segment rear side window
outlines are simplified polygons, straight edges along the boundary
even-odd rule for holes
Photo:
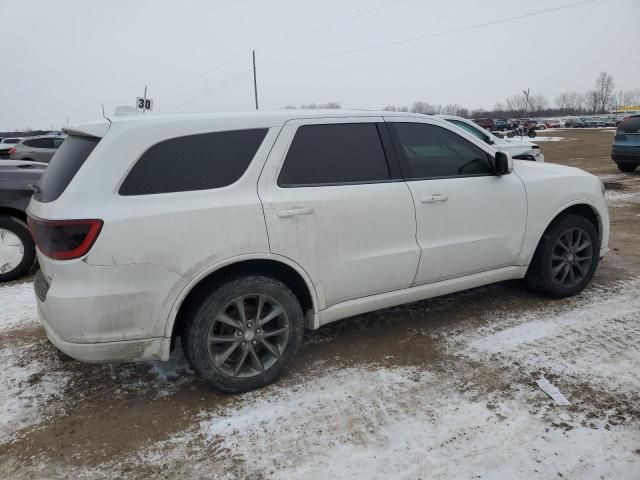
[[[631,134],[636,133],[640,133],[640,116],[632,117],[622,121],[619,126],[619,131]]]
[[[265,137],[268,129],[248,129],[191,135],[169,139],[154,145],[141,156],[125,179],[119,190],[120,195],[140,195],[214,189],[230,185],[239,179],[248,167]]]
[[[302,126],[297,130],[284,162],[278,181],[279,186],[287,187],[362,183],[370,183],[390,180],[390,174],[379,134],[375,123],[354,123],[350,124],[327,124]]]
[[[36,139],[27,140],[23,142],[25,146],[36,148],[54,148],[53,138],[34,138]]]
[[[100,139],[95,137],[77,136],[70,136],[65,139],[60,147],[53,156],[41,179],[39,184],[40,192],[36,192],[32,197],[39,202],[50,202],[55,200],[62,194],[98,143]]]
[[[403,168],[403,172],[407,180],[414,180],[444,177],[456,177],[494,174],[489,154],[459,135],[439,126],[417,123],[389,123],[395,138]]]

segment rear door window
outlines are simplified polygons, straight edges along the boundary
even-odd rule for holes
[[[390,180],[390,174],[381,140],[375,123],[353,123],[349,124],[330,124],[306,125],[298,128],[288,152],[278,179],[278,186],[289,187],[367,183],[386,181]]]
[[[37,201],[45,203],[54,201],[62,194],[98,143],[101,138],[82,136],[69,136],[64,141],[60,147],[53,156],[40,181],[39,186],[40,191],[35,193],[32,197]]]
[[[239,179],[248,167],[265,137],[268,129],[257,129],[237,130],[191,135],[169,139],[158,143],[149,148],[138,160],[125,179],[119,190],[120,195],[127,196],[215,189],[230,185]]]

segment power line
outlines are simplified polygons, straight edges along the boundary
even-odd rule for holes
[[[521,19],[540,15],[551,12],[574,7],[598,1],[599,0],[584,0],[579,2],[532,12],[516,16],[499,19],[494,21],[477,24],[441,32],[413,37],[406,39],[355,49],[310,57],[258,66],[258,68],[269,68],[300,63],[353,54],[381,48],[386,48],[418,41],[476,29]]]
[[[258,49],[262,49],[274,46],[295,39],[318,32],[319,31],[336,26],[366,15],[394,6],[408,0],[396,0],[396,1],[381,5],[381,6],[355,14],[315,28],[306,31],[291,35],[267,44],[258,47]]]
[[[176,105],[171,105],[166,108],[169,109],[175,109],[219,92],[229,87],[229,82],[250,76],[250,72],[245,72],[225,79],[221,82],[216,85],[216,87],[206,89],[200,92],[193,95],[187,100]]]
[[[262,49],[281,44],[291,40],[315,33],[319,31],[339,25],[355,19],[393,6],[408,0],[396,0],[396,1],[385,4],[378,7],[361,12],[355,14],[335,21],[330,23],[319,26],[309,30],[288,36],[270,43],[264,44],[257,49]],[[219,71],[224,67],[237,62],[241,60],[241,58],[228,58],[228,59],[218,64],[206,73],[202,74],[199,78],[204,78]],[[177,83],[173,86],[176,87],[181,86],[181,83]],[[175,98],[177,99],[184,98],[184,96],[180,96]],[[184,103],[191,103],[192,100],[189,100]],[[187,98],[191,97],[192,95],[187,95]]]

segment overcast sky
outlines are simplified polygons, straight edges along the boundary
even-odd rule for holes
[[[579,0],[537,0],[533,1],[471,0],[327,0],[319,1],[283,0],[169,0],[141,1],[113,0],[98,2],[86,0],[0,0],[0,47],[2,70],[0,87],[0,130],[28,127],[44,128],[99,118],[102,103],[109,114],[116,105],[134,105],[135,97],[141,94],[146,83],[157,112],[247,110],[253,108],[253,86],[251,74],[251,48],[257,48],[258,81],[261,109],[278,109],[289,104],[336,101],[346,108],[380,108],[388,104],[410,104],[417,99],[436,104],[457,103],[470,108],[489,107],[528,86],[532,93],[544,93],[551,101],[561,91],[591,89],[599,71],[611,73],[618,89],[640,88],[640,0],[604,0],[512,21],[363,52],[278,66],[270,65],[345,51],[463,28],[569,4]],[[313,33],[282,42],[286,38],[392,3],[396,4]]]

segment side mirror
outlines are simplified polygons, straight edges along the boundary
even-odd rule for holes
[[[497,151],[495,157],[494,162],[495,172],[498,176],[509,174],[513,171],[513,160],[510,154],[502,151]]]

